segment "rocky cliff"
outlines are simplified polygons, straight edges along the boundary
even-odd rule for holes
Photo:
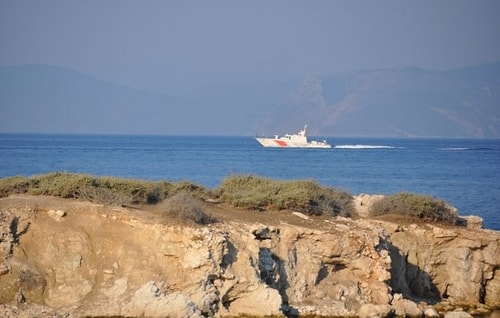
[[[496,231],[424,224],[398,224],[374,219],[312,218],[290,212],[278,212],[270,217],[262,218],[263,212],[245,212],[246,219],[237,218],[238,211],[226,211],[218,217],[219,221],[208,226],[197,226],[170,223],[157,214],[139,209],[103,206],[85,202],[44,197],[12,196],[0,200],[0,307],[6,317],[35,312],[37,316],[81,316],[214,317],[248,315],[261,316],[379,316],[398,315],[435,317],[448,311],[468,311],[475,314],[488,314],[500,305],[500,233]],[[219,208],[211,204],[210,208],[216,215]]]

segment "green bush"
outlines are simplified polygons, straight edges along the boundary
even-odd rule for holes
[[[42,195],[57,196],[65,198],[78,198],[80,195],[80,189],[92,186],[94,180],[91,176],[82,174],[75,174],[60,172],[51,173],[37,176],[30,177],[30,186],[27,193],[35,195]]]
[[[28,178],[20,177],[0,178],[0,196],[4,197],[10,194],[21,193],[26,193],[34,195],[43,195],[56,196],[66,198],[75,198],[103,204],[113,204],[117,205],[128,204],[156,204],[177,193],[182,191],[191,193],[195,198],[204,199],[213,196],[211,191],[198,185],[187,182],[171,183],[164,181],[155,182],[111,177],[95,177],[84,174],[78,174],[62,172],[55,172]]]
[[[159,202],[166,198],[169,192],[171,185],[165,182],[152,182],[139,180],[125,179],[109,177],[103,177],[94,179],[91,187],[84,188],[85,191],[80,192],[82,199],[93,201],[99,201],[103,203],[111,203],[113,202],[123,204],[154,204]],[[112,199],[112,202],[106,202],[106,198]]]
[[[30,181],[26,178],[21,176],[16,176],[12,177],[8,177],[0,179],[0,197],[5,197],[11,194],[21,194],[27,192],[30,185]]]
[[[188,220],[198,224],[206,224],[214,222],[214,219],[204,211],[202,203],[200,200],[195,198],[189,194],[185,192],[179,192],[166,200],[160,205],[163,211],[163,215],[166,221],[173,220],[182,222]]]
[[[452,208],[442,200],[439,200],[429,196],[407,193],[403,192],[389,196],[375,203],[372,207],[371,215],[395,214],[422,219],[424,221],[444,221],[452,223],[455,223],[457,218],[456,210]]]
[[[76,198],[104,204],[127,204],[150,203],[161,201],[163,198],[161,193],[155,193],[155,186],[152,182],[106,177],[95,178],[89,175],[55,172],[30,178],[31,183],[27,193],[37,195],[44,195],[57,196],[65,198]]]
[[[224,179],[218,190],[222,200],[235,206],[251,210],[262,210],[271,209],[278,210],[289,209],[298,211],[312,215],[328,214],[334,216],[340,215],[345,216],[351,216],[355,213],[352,201],[352,195],[342,190],[335,190],[321,186],[312,180],[279,181],[261,177],[251,176],[233,176]]]
[[[214,198],[214,194],[206,188],[197,184],[192,183],[188,181],[179,181],[171,184],[169,189],[169,193],[174,194],[183,192],[188,193],[195,198],[205,200],[209,198]]]

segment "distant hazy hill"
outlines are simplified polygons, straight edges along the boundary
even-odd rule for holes
[[[258,128],[259,133],[271,134],[289,132],[294,132],[307,123],[310,135],[392,136],[449,137],[500,137],[500,63],[496,63],[440,72],[411,68],[372,70],[336,76],[311,77],[304,80],[300,86],[290,94],[285,102],[271,110]]]
[[[158,113],[162,113],[161,108],[167,107],[173,115],[178,112],[181,105],[175,99],[159,94],[148,93],[103,81],[98,80],[92,77],[57,67],[41,65],[25,65],[0,68],[0,131],[17,132],[38,132],[109,133],[137,132],[140,123],[148,123],[152,125],[175,125],[167,116],[157,116]]]
[[[410,68],[373,70],[348,74],[306,78],[303,82],[291,79],[274,80],[269,78],[255,78],[246,81],[228,77],[214,78],[202,93],[193,87],[182,94],[172,91],[167,94],[149,92],[100,80],[90,76],[58,67],[43,65],[0,66],[0,132],[97,133],[210,134],[241,135],[294,133],[308,123],[309,135],[324,136],[426,136],[449,137],[500,137],[500,63],[496,63],[443,72],[436,72]]]
[[[201,92],[193,87],[187,92],[154,93],[108,82],[64,68],[47,65],[19,65],[0,67],[0,132],[85,133],[200,134],[254,135],[254,123],[260,122],[262,114],[279,101],[296,85],[297,81],[289,82],[285,84],[261,80],[244,81],[227,78],[215,78]]]

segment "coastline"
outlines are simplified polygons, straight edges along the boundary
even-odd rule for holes
[[[317,151],[313,149],[278,149],[262,148],[252,137],[132,136],[92,136],[54,135],[41,137],[37,135],[7,137],[0,135],[0,173],[3,177],[21,175],[28,177],[58,171],[89,174],[97,176],[110,176],[155,181],[190,181],[212,189],[218,187],[224,178],[237,174],[252,174],[283,180],[313,179],[325,186],[344,189],[355,195],[364,193],[389,195],[401,191],[429,195],[443,199],[458,208],[460,214],[473,214],[483,217],[485,227],[500,230],[499,210],[489,203],[498,198],[498,182],[495,176],[500,174],[498,162],[500,147],[500,141],[459,139],[353,138],[338,137],[329,139],[334,148]],[[348,149],[338,148],[347,145],[364,145],[376,148]]]

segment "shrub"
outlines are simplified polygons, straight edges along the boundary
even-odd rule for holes
[[[116,178],[104,177],[96,178],[89,175],[56,172],[38,176],[31,177],[31,185],[27,192],[36,195],[44,195],[57,196],[65,198],[77,198],[94,202],[106,204],[119,204],[142,203],[146,201],[145,198],[148,192],[148,184],[143,181],[138,181]]]
[[[169,196],[182,191],[191,193],[195,198],[207,198],[213,196],[210,190],[188,182],[171,183],[164,181],[155,182],[111,177],[94,177],[84,174],[77,174],[62,172],[54,172],[29,178],[19,177],[13,177],[0,179],[0,196],[7,196],[13,193],[26,193],[36,195],[42,195],[57,196],[65,198],[75,198],[103,204],[113,204],[117,205],[128,204],[155,204],[162,201]]]
[[[313,215],[329,214],[333,216],[339,215],[346,216],[351,216],[355,213],[352,201],[352,195],[342,190],[335,190],[321,186],[312,180],[279,181],[261,177],[251,176],[234,176],[224,179],[218,190],[222,200],[235,206],[251,210],[258,210],[275,209],[277,210],[288,209],[294,210]]]
[[[180,181],[175,183],[171,184],[169,191],[170,194],[174,194],[183,192],[188,193],[193,197],[199,199],[205,200],[209,198],[213,198],[214,194],[206,188],[197,184],[192,183],[188,181]]]
[[[202,202],[185,192],[180,192],[165,200],[162,204],[163,215],[166,220],[172,219],[176,221],[183,221],[188,220],[194,222],[198,224],[206,224],[211,223],[215,220],[204,211]]]
[[[85,191],[81,193],[81,198],[92,201],[98,201],[102,203],[136,204],[154,204],[163,200],[169,192],[170,184],[163,182],[156,183],[147,181],[106,177],[96,178],[93,180],[92,187],[84,189]],[[110,202],[105,200],[108,198],[113,200]]]
[[[14,177],[9,177],[0,179],[0,197],[5,197],[9,195],[10,194],[19,194],[27,192],[30,185],[30,181],[26,178],[21,176],[16,176]]]
[[[420,195],[402,192],[389,196],[375,203],[372,207],[372,215],[396,214],[411,217],[416,217],[425,221],[444,221],[452,223],[455,223],[457,216],[456,210],[452,208],[442,200],[436,199],[430,196]]]
[[[91,186],[93,182],[93,178],[88,175],[55,172],[53,173],[36,176],[30,178],[30,186],[27,192],[34,195],[44,195],[57,196],[65,198],[78,198],[80,193],[80,189],[86,187]]]

